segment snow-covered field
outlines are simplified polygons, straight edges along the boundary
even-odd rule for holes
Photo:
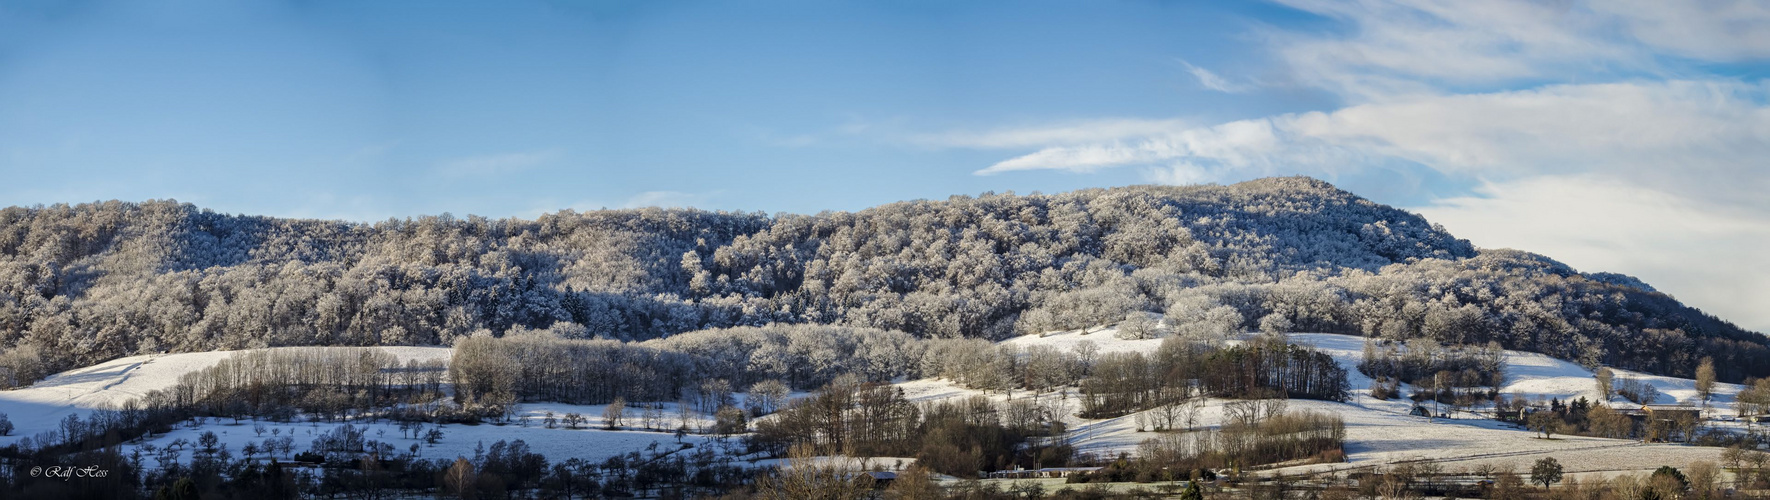
[[[1364,338],[1329,334],[1292,334],[1291,341],[1321,348],[1347,368],[1354,397],[1346,403],[1294,400],[1290,408],[1340,413],[1347,425],[1349,463],[1294,467],[1286,473],[1378,465],[1429,457],[1454,470],[1488,463],[1523,467],[1543,456],[1554,456],[1572,472],[1640,470],[1718,458],[1720,449],[1567,436],[1545,441],[1532,432],[1469,414],[1450,419],[1429,419],[1407,415],[1412,403],[1405,400],[1382,401],[1368,397],[1369,378],[1357,373]],[[643,409],[631,408],[626,412],[626,430],[601,430],[602,405],[524,404],[517,417],[528,425],[445,425],[443,439],[433,446],[401,435],[395,423],[352,423],[367,428],[366,438],[391,443],[399,452],[419,443],[421,458],[472,456],[476,446],[500,440],[524,440],[532,450],[555,460],[578,458],[596,461],[633,451],[676,449],[677,438],[670,432],[641,430]],[[233,352],[128,357],[55,375],[28,388],[0,392],[0,411],[9,414],[17,429],[12,436],[0,437],[0,446],[54,427],[66,415],[118,404],[176,383],[180,375],[213,365]],[[1501,392],[1537,398],[1599,399],[1591,372],[1574,364],[1533,353],[1507,352],[1508,383]],[[1073,416],[1079,406],[1073,394],[1058,392],[1036,395],[1064,407],[1071,440],[1080,451],[1105,456],[1135,452],[1137,445],[1155,434],[1137,431],[1135,415],[1090,421]],[[1023,336],[1005,342],[1024,346],[1043,345],[1066,350],[1090,341],[1102,352],[1154,352],[1161,340],[1121,340],[1109,329],[1085,335],[1075,331]],[[254,433],[255,422],[212,421],[195,429],[185,426],[147,440],[160,448],[181,438],[194,443],[202,432],[214,431],[236,456],[244,445],[271,437]],[[930,401],[984,394],[937,378],[898,383],[911,401]],[[1694,398],[1694,381],[1618,370],[1618,377],[1634,377],[1652,385],[1662,393],[1662,404]],[[312,440],[341,423],[263,423],[295,437],[296,453],[306,449]],[[451,352],[441,347],[381,347],[402,360],[446,359]],[[1711,405],[1716,412],[1728,412],[1741,385],[1719,384]],[[665,403],[656,428],[672,429],[684,423],[675,403]],[[1211,401],[1200,411],[1200,426],[1215,426],[1222,420],[1222,401]],[[566,413],[581,413],[587,420],[581,429],[566,429],[563,420]],[[692,429],[708,425],[706,415],[691,414],[687,423]],[[547,429],[541,421],[548,410],[561,420],[557,428]],[[682,441],[704,447],[710,438],[690,434]],[[985,395],[1000,402],[1011,395],[994,393]],[[1012,394],[1016,399],[1035,396],[1021,390]]]
[[[1533,432],[1466,413],[1454,419],[1431,419],[1407,415],[1413,403],[1404,399],[1385,401],[1368,397],[1371,380],[1357,371],[1365,338],[1338,334],[1291,334],[1291,342],[1313,346],[1333,356],[1347,370],[1354,397],[1347,403],[1293,400],[1289,407],[1341,414],[1347,425],[1348,463],[1289,468],[1286,473],[1368,466],[1430,458],[1451,468],[1472,467],[1486,463],[1503,466],[1508,464],[1523,468],[1543,456],[1553,456],[1573,472],[1648,470],[1664,465],[1680,466],[1696,460],[1718,460],[1720,449],[1671,444],[1644,444],[1637,441],[1565,436],[1539,440]],[[1578,365],[1539,354],[1508,351],[1505,358],[1509,377],[1501,392],[1546,400],[1550,398],[1600,400],[1593,374]],[[1072,440],[1081,452],[1106,456],[1135,452],[1138,444],[1156,434],[1137,431],[1136,415],[1097,420],[1080,419],[1072,415],[1067,418]],[[1094,343],[1100,352],[1154,352],[1161,340],[1122,340],[1109,329],[1084,335],[1077,331],[1021,336],[1004,342],[1022,346],[1041,345],[1070,350],[1085,341]],[[910,400],[925,401],[984,394],[957,386],[945,380],[929,379],[900,383]],[[1617,378],[1632,377],[1654,386],[1661,394],[1661,404],[1694,399],[1694,381],[1616,370]],[[1743,387],[1735,384],[1717,384],[1710,411],[1730,414],[1734,397]],[[1212,400],[1201,409],[1199,423],[1205,428],[1222,422],[1222,400]],[[991,399],[1004,400],[1007,394],[990,394]],[[1064,397],[1057,393],[1039,395],[1040,398]],[[1629,405],[1618,397],[1611,405]],[[1013,397],[1030,397],[1027,392]]]
[[[632,451],[644,451],[655,442],[659,450],[676,449],[677,439],[672,432],[640,430],[642,409],[630,408],[626,413],[626,430],[601,430],[604,405],[531,404],[520,407],[516,423],[505,425],[443,425],[444,437],[432,446],[414,438],[402,437],[396,423],[350,422],[366,429],[365,438],[392,444],[397,452],[408,452],[410,444],[420,444],[420,456],[428,458],[471,457],[479,444],[489,445],[498,440],[522,440],[535,452],[560,460],[573,457],[598,461]],[[207,368],[234,354],[234,350],[211,352],[127,357],[54,375],[29,387],[0,392],[0,413],[6,413],[17,428],[12,435],[0,437],[0,447],[56,427],[68,414],[85,415],[95,409],[113,407],[151,392],[174,386],[181,375]],[[245,444],[275,437],[268,429],[281,429],[281,436],[294,436],[295,454],[307,450],[313,439],[345,423],[305,422],[281,423],[213,419],[198,427],[184,426],[125,447],[125,451],[148,443],[159,449],[181,439],[195,444],[202,433],[212,431],[237,457]],[[448,360],[452,350],[442,347],[378,347],[401,360]],[[675,403],[664,403],[658,429],[673,429],[683,422]],[[579,413],[587,419],[580,429],[567,429],[563,420],[566,413]],[[689,426],[698,428],[710,422],[706,416],[695,414],[688,419]],[[542,420],[549,410],[560,420],[555,428],[547,428]],[[709,438],[690,434],[681,441],[701,445]],[[263,424],[268,431],[260,437],[253,428]],[[179,459],[188,462],[191,456],[187,447]],[[152,454],[143,453],[152,464]]]
[[[156,390],[161,390],[174,386],[183,374],[205,369],[233,355],[236,351],[212,351],[214,352],[133,356],[56,374],[25,388],[0,392],[0,413],[6,413],[17,428],[12,435],[0,437],[0,447],[22,438],[55,428],[68,414],[79,414],[84,419],[93,409],[112,408]],[[395,356],[403,363],[408,360],[448,360],[451,350],[444,347],[377,347]]]

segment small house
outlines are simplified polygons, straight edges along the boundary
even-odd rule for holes
[[[1064,478],[1073,475],[1090,473],[1101,469],[1101,467],[1058,467],[1035,469],[1024,469],[1017,466],[1012,469],[983,473],[983,477],[993,479],[1057,478]]]
[[[884,489],[889,487],[898,477],[898,473],[891,471],[867,471],[862,474],[871,478],[873,487],[877,489]]]

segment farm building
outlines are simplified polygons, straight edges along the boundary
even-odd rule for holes
[[[1648,418],[1663,420],[1678,420],[1686,417],[1700,419],[1701,415],[1701,409],[1691,405],[1643,405],[1642,411]]]
[[[1097,471],[1101,467],[1064,467],[1033,469],[1023,469],[1017,467],[1013,469],[986,473],[986,478],[997,479],[1056,478],[1063,478],[1071,475],[1087,473]]]

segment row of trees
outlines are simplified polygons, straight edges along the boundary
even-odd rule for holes
[[[458,341],[449,370],[458,404],[478,414],[500,413],[519,399],[601,404],[620,398],[630,402],[683,401],[711,414],[731,392],[751,390],[760,383],[804,390],[823,386],[845,375],[862,381],[883,382],[899,378],[946,377],[968,388],[998,391],[1028,390],[1037,393],[1080,384],[1084,416],[1111,416],[1202,395],[1238,398],[1275,397],[1344,400],[1348,389],[1344,370],[1327,354],[1289,343],[1280,335],[1269,335],[1242,346],[1227,347],[1178,336],[1169,337],[1152,357],[1139,353],[1100,354],[1091,342],[1072,350],[956,339],[922,340],[898,332],[840,327],[789,325],[705,331],[642,343],[561,338],[554,332],[531,332],[503,337],[475,336]],[[778,396],[756,401],[755,415],[781,403]]]
[[[1741,416],[1754,415],[1762,415],[1770,412],[1770,378],[1749,380],[1746,386],[1736,396],[1736,410]]]
[[[1404,342],[1374,339],[1366,341],[1361,360],[1357,367],[1360,373],[1374,378],[1383,377],[1403,381],[1416,386],[1429,387],[1443,385],[1458,387],[1482,387],[1497,388],[1504,385],[1506,374],[1503,348],[1496,342],[1490,342],[1484,346],[1462,345],[1445,346],[1429,339],[1412,339]]]
[[[619,397],[632,402],[687,400],[709,413],[720,404],[707,402],[711,393],[755,392],[757,385],[804,390],[817,389],[845,375],[876,383],[900,378],[946,377],[966,387],[990,391],[1047,390],[1069,385],[1086,376],[1097,357],[1098,348],[1089,342],[1072,351],[1043,346],[1000,345],[979,339],[920,339],[901,332],[837,326],[807,325],[772,325],[700,331],[644,342],[563,338],[554,328],[497,337],[481,334],[457,341],[448,375],[455,385],[457,401],[467,407],[496,411],[522,399],[601,404]],[[755,401],[761,411],[785,402],[776,397]],[[725,389],[712,390],[709,381]]]
[[[1168,337],[1152,356],[1136,352],[1102,354],[1091,368],[1089,377],[1080,381],[1081,415],[1090,418],[1105,418],[1151,408],[1174,406],[1198,396],[1234,398],[1297,398],[1342,401],[1347,398],[1349,389],[1345,371],[1331,356],[1316,350],[1290,343],[1280,335],[1265,335],[1242,345],[1227,347],[1191,341],[1183,337]]]
[[[1752,437],[1705,428],[1703,420],[1694,414],[1680,414],[1674,417],[1651,415],[1630,415],[1600,402],[1592,402],[1583,397],[1565,402],[1553,398],[1545,404],[1537,404],[1518,397],[1501,397],[1495,404],[1501,419],[1520,423],[1547,438],[1557,434],[1567,434],[1622,439],[1637,439],[1656,442],[1691,442],[1707,445],[1724,445],[1748,440],[1756,442]]]
[[[337,348],[298,347],[244,351],[238,352],[208,368],[183,374],[176,385],[162,392],[168,406],[187,408],[205,416],[246,417],[267,417],[286,420],[301,412],[312,418],[334,418],[346,416],[351,412],[368,413],[388,407],[435,407],[434,403],[443,397],[442,383],[446,370],[444,361],[409,359],[402,363],[395,355],[377,348]]]
[[[757,421],[755,434],[747,440],[753,450],[778,456],[798,446],[820,455],[915,457],[918,464],[931,470],[960,477],[975,477],[979,471],[1004,469],[1016,464],[1031,468],[1065,466],[1073,451],[1066,443],[1034,438],[1063,435],[1061,403],[1051,399],[1042,404],[1026,398],[997,404],[982,396],[916,405],[906,400],[901,389],[887,384],[865,383],[847,376],[831,383],[810,397],[797,400],[772,418]]]
[[[1186,476],[1161,476],[1164,472],[1171,474],[1189,474],[1193,471],[1227,469],[1238,472],[1254,466],[1297,460],[1305,460],[1317,463],[1344,461],[1345,424],[1336,414],[1303,411],[1280,413],[1268,416],[1249,414],[1229,418],[1218,428],[1191,432],[1167,433],[1144,441],[1139,447],[1137,462],[1130,470],[1147,479],[1162,480],[1190,479]]]

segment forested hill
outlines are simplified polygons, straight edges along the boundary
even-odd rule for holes
[[[1507,250],[1477,251],[1419,216],[1375,203],[1309,178],[1270,178],[1226,186],[1141,186],[1025,196],[1007,194],[896,203],[856,212],[786,215],[653,209],[555,213],[531,220],[438,216],[366,224],[219,214],[178,202],[120,202],[3,209],[0,216],[0,383],[129,354],[311,344],[445,344],[479,330],[548,329],[562,336],[648,339],[698,329],[772,323],[842,324],[903,331],[926,337],[992,337],[1115,322],[1136,311],[1165,312],[1182,333],[1207,335],[1254,329],[1329,332],[1481,343],[1660,373],[1688,376],[1702,356],[1714,356],[1724,380],[1770,374],[1765,338],[1687,307],[1625,275],[1582,274],[1542,256]]]

